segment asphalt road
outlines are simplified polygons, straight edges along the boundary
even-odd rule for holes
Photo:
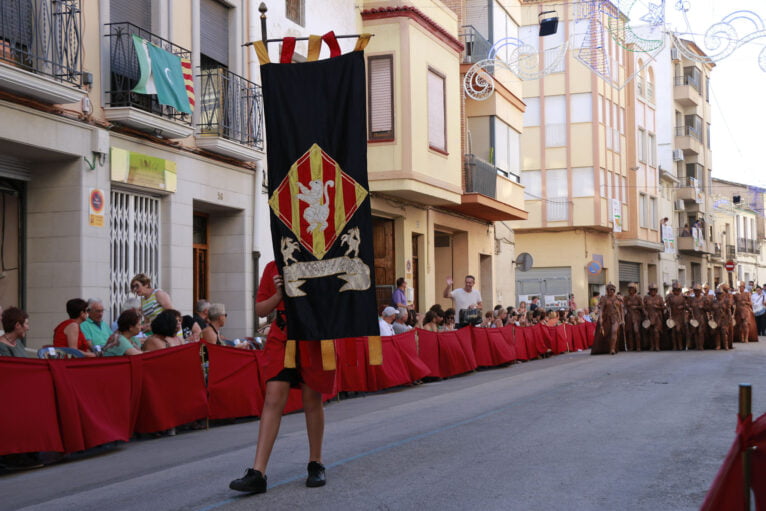
[[[675,510],[698,509],[733,439],[736,423],[738,383],[753,384],[753,411],[756,416],[766,411],[766,340],[741,346],[730,352],[650,352],[595,356],[582,352],[464,375],[451,379],[327,404],[324,459],[329,484],[313,490],[304,486],[307,447],[302,413],[286,416],[268,469],[269,491],[264,495],[242,496],[227,487],[252,461],[258,421],[229,425],[159,439],[135,441],[82,458],[31,471],[0,476],[0,509],[69,510],[155,510],[345,509],[464,510]]]

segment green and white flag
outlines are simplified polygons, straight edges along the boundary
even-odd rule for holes
[[[183,113],[191,114],[191,109],[187,92],[180,58],[135,35],[132,36],[141,72],[141,75],[137,84],[131,91],[140,94],[157,94],[159,103],[165,105],[170,106]]]

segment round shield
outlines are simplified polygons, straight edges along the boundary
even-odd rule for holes
[[[651,322],[649,319],[645,319],[642,323],[643,328],[647,329],[651,326]]]
[[[674,328],[676,324],[674,320],[672,318],[668,318],[670,319],[667,319],[666,324],[668,327],[668,328],[672,329]]]
[[[699,321],[695,319],[691,319],[690,322],[691,326],[695,328],[699,326]]]
[[[711,329],[716,329],[718,325],[714,320],[710,320],[708,323]]]

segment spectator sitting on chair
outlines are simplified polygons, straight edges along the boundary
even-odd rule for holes
[[[157,315],[157,316],[151,323],[152,335],[147,338],[144,343],[142,349],[147,352],[181,345],[182,342],[178,335],[181,321],[181,316],[179,312],[174,309],[166,309]]]
[[[25,347],[22,341],[30,327],[27,313],[20,309],[15,307],[10,307],[2,312],[2,327],[4,332],[0,338],[0,356],[11,357],[27,358]]]
[[[93,357],[96,355],[91,350],[88,342],[81,330],[80,325],[84,322],[87,317],[87,310],[88,304],[85,300],[78,298],[67,300],[66,308],[69,319],[62,322],[54,329],[53,345],[56,347],[68,347],[79,350],[87,357]]]
[[[398,314],[398,310],[390,306],[386,306],[383,310],[379,319],[379,323],[380,333],[381,336],[391,336],[396,335],[392,325],[396,318]]]
[[[109,356],[138,355],[142,353],[134,338],[140,332],[141,326],[141,315],[133,309],[129,309],[121,313],[117,321],[117,330],[111,335],[103,349],[103,356]]]
[[[202,341],[212,344],[224,344],[224,338],[220,335],[220,331],[225,325],[228,315],[226,312],[224,304],[217,303],[215,304],[211,304],[208,315],[208,326],[201,332],[201,341]],[[248,343],[241,343],[234,346],[239,349],[248,349],[251,345]]]
[[[439,331],[453,331],[457,329],[456,323],[455,312],[455,308],[449,308],[444,311],[444,320],[442,325]]]
[[[408,309],[404,307],[398,307],[398,313],[392,327],[395,334],[399,334],[404,333],[411,330],[413,327],[407,324],[407,320],[409,319]]]
[[[427,312],[423,320],[423,329],[429,331],[434,332],[438,331],[440,326],[444,320],[444,312],[440,307],[434,306]]]
[[[87,310],[88,316],[80,326],[81,331],[92,347],[100,346],[103,348],[113,331],[103,318],[104,312],[104,306],[102,300],[97,298],[90,298],[88,301]]]

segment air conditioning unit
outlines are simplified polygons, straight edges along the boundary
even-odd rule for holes
[[[683,200],[680,199],[675,201],[675,210],[678,211],[684,211],[685,209],[685,204]]]
[[[680,161],[684,160],[684,155],[683,150],[679,149],[674,149],[672,155],[673,153],[673,161]]]
[[[678,61],[680,60],[678,48],[674,47],[673,46],[670,50],[671,60],[674,61]]]

